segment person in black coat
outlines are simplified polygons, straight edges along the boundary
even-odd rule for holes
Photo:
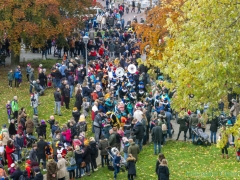
[[[85,142],[83,150],[84,154],[83,152],[83,162],[87,163],[86,164],[86,172],[89,177],[90,173],[90,169],[91,157],[91,150],[89,146],[89,142]]]
[[[44,180],[43,175],[38,167],[36,168],[34,168],[35,176],[33,180],[43,180],[43,178]]]
[[[91,164],[92,172],[97,171],[97,166],[96,159],[98,156],[98,150],[97,145],[94,138],[92,137],[90,137],[90,141],[89,145],[91,150]]]
[[[188,119],[186,116],[184,116],[183,112],[181,112],[178,117],[177,119],[177,123],[180,125],[179,128],[179,132],[176,140],[178,140],[180,135],[183,130],[184,132],[184,141],[186,141],[186,135],[188,128],[188,122],[189,124]]]
[[[70,90],[69,85],[66,85],[64,91],[64,100],[66,109],[69,109],[70,97]]]
[[[15,125],[15,120],[11,120],[11,122],[9,126],[9,132],[10,138],[13,134],[14,135],[17,133]]]
[[[78,110],[79,112],[81,110],[82,102],[82,98],[81,91],[79,88],[78,90],[75,97],[75,105],[74,105]]]
[[[46,140],[46,130],[47,126],[44,120],[41,120],[41,123],[39,127],[39,136],[41,136],[45,137]]]
[[[47,80],[47,76],[42,72],[40,74],[39,72],[39,77],[38,78],[40,82],[39,84],[44,88]]]
[[[216,116],[212,119],[210,127],[211,135],[210,140],[211,138],[211,143],[217,144],[216,143],[216,135],[218,127],[218,117]]]
[[[127,159],[127,163],[126,168],[128,171],[128,180],[133,180],[133,176],[136,175],[136,160],[132,155],[132,154],[127,155],[129,156]]]
[[[20,168],[18,166],[12,175],[10,175],[10,178],[13,180],[19,180],[20,176],[23,174]]]
[[[161,163],[158,168],[158,180],[169,180],[169,174],[170,176],[169,169],[168,168],[166,159],[163,159]]]
[[[78,123],[80,116],[80,111],[76,108],[78,107],[74,107],[72,112],[72,116],[73,116],[76,123]]]
[[[143,137],[144,137],[145,128],[142,123],[138,121],[135,125],[133,129],[134,135],[136,135],[136,141],[135,143],[139,145],[140,151],[142,150]]]
[[[40,140],[37,144],[37,150],[38,164],[40,164],[40,160],[42,159],[43,163],[43,169],[46,169],[46,162],[45,147],[48,145],[47,142],[44,141],[42,136],[39,137]]]

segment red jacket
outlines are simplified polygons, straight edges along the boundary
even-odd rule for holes
[[[91,51],[90,54],[90,56],[95,56],[93,57],[97,56],[97,55],[96,51]]]
[[[101,49],[100,47],[98,52],[100,56],[103,56],[104,52],[104,48],[101,47]]]

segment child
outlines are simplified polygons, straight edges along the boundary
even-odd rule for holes
[[[44,120],[41,120],[41,123],[39,129],[39,136],[45,137],[46,140],[46,130],[47,126]]]
[[[133,154],[129,154],[129,157],[127,159],[127,164],[126,168],[128,171],[128,178],[129,180],[133,180],[133,176],[137,175],[136,174],[136,164],[135,166],[136,159],[131,155]]]
[[[11,175],[16,171],[15,165],[16,164],[12,163],[10,168],[9,171],[10,176]]]
[[[240,161],[240,149],[239,147],[236,153],[237,157],[237,161]]]
[[[114,179],[118,178],[117,177],[117,173],[118,174],[120,170],[121,156],[119,150],[116,155],[115,155],[113,160],[114,172]]]
[[[12,82],[14,78],[14,73],[13,75],[12,68],[8,73],[8,75],[9,87],[12,88]]]
[[[11,115],[11,103],[8,99],[6,106],[8,118],[8,122],[10,123]]]
[[[88,103],[86,98],[83,98],[82,109],[83,107],[83,113],[86,118],[88,116],[89,108],[89,101]]]
[[[50,147],[51,143],[49,142],[47,142],[47,147],[46,145],[45,150],[46,158],[47,160],[49,155],[53,155],[53,150],[51,146]]]
[[[50,73],[47,77],[47,85],[48,87],[52,87],[52,77]]]

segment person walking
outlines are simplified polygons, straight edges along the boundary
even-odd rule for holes
[[[117,176],[117,174],[118,174],[120,170],[121,156],[119,150],[116,155],[115,155],[113,159],[114,173],[114,180],[116,180]]]
[[[158,180],[169,180],[169,175],[170,175],[168,166],[166,158],[165,160],[164,158],[158,168]]]
[[[161,147],[162,137],[162,130],[159,124],[156,125],[158,126],[153,127],[151,134],[152,136],[152,140],[154,143],[154,154],[157,155],[157,148],[158,150],[158,155],[161,151]]]
[[[139,1],[137,5],[138,10],[137,13],[141,13],[141,3]]]
[[[176,140],[178,140],[180,135],[183,130],[184,132],[184,141],[186,141],[186,135],[188,128],[188,122],[189,124],[188,119],[184,114],[184,112],[182,112],[178,115],[177,119],[177,123],[181,126],[179,126],[179,132]]]
[[[135,14],[135,1],[133,0],[132,3],[132,8],[131,13],[134,12]]]
[[[127,155],[129,156],[127,159],[127,163],[126,168],[128,171],[128,180],[133,180],[133,176],[136,175],[136,166],[135,162],[136,160],[132,155],[132,154]]]
[[[55,92],[54,93],[55,106],[54,111],[55,116],[58,111],[58,115],[61,116],[62,116],[61,111],[61,97],[60,88],[57,88]]]

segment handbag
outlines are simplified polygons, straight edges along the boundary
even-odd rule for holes
[[[86,167],[86,163],[84,161],[80,163],[82,164],[80,165],[82,169],[83,168]]]

